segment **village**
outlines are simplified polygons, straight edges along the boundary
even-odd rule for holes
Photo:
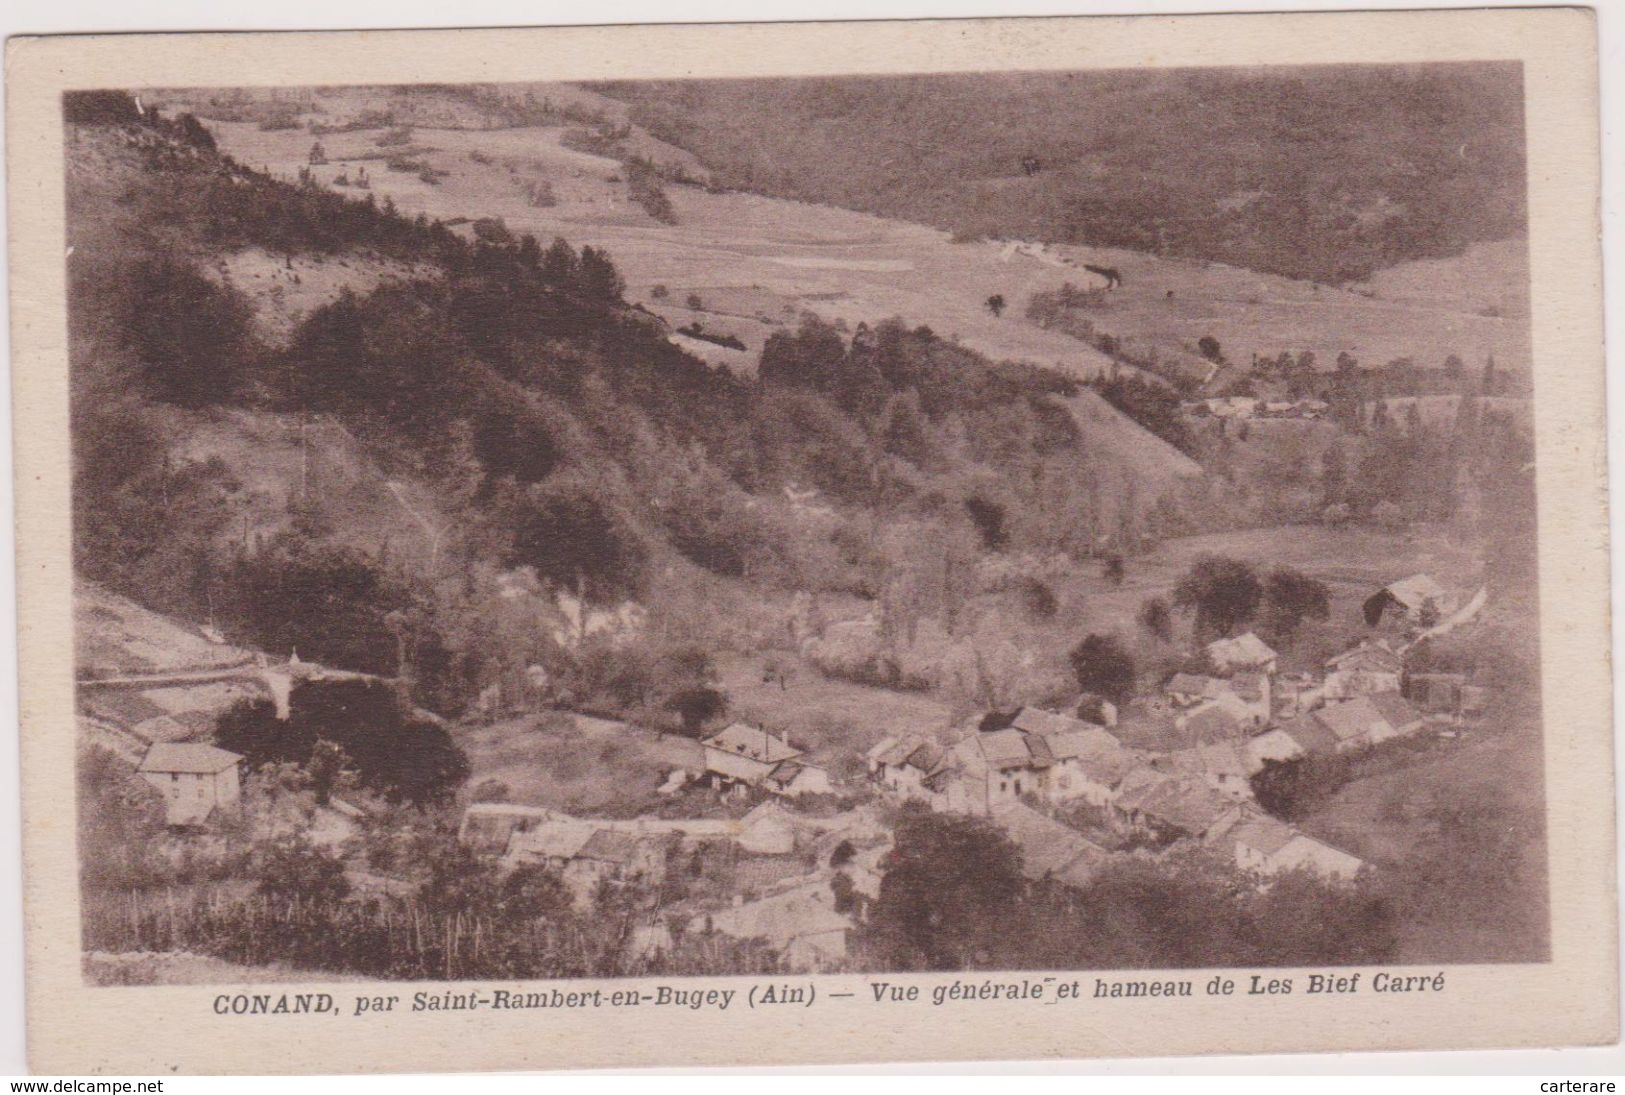
[[[1288,872],[1303,872],[1332,885],[1352,883],[1367,863],[1271,814],[1256,794],[1257,776],[1274,766],[1363,755],[1395,742],[1456,738],[1485,713],[1491,692],[1466,674],[1409,671],[1406,655],[1416,644],[1472,623],[1487,601],[1483,591],[1465,600],[1423,573],[1376,590],[1358,609],[1368,636],[1325,662],[1320,673],[1281,671],[1279,655],[1252,631],[1207,642],[1155,691],[1118,704],[1088,693],[1064,711],[1028,706],[979,714],[942,739],[916,733],[887,734],[846,768],[863,776],[842,781],[788,734],[733,720],[698,741],[704,764],[670,772],[658,795],[709,805],[692,816],[592,817],[508,801],[474,801],[461,808],[456,839],[504,873],[531,867],[554,875],[583,914],[614,891],[656,888],[671,874],[700,873],[719,882],[640,913],[634,947],[643,954],[657,954],[679,935],[719,935],[766,944],[791,971],[841,968],[868,907],[879,899],[900,810],[985,818],[1019,848],[1021,873],[1030,881],[1084,888],[1113,857],[1154,857],[1195,850],[1257,878],[1259,887]],[[160,793],[169,830],[182,840],[217,835],[242,808],[245,757],[209,743],[209,720],[195,711],[149,718],[122,731],[122,752],[137,762],[136,776]],[[325,680],[332,671],[312,665],[269,666],[261,656],[251,663],[130,679],[91,675],[88,712],[121,687],[272,689],[286,719],[289,683]],[[380,821],[336,795],[327,802],[324,841],[337,848]],[[106,738],[113,720],[86,715],[87,724]]]
[[[1453,949],[1538,956],[1545,945],[1537,655],[1527,642],[1534,534],[1521,325],[1455,324],[1459,304],[1407,311],[1406,327],[1367,338],[1393,312],[1381,289],[1047,239],[1012,224],[974,237],[702,180],[697,157],[663,147],[597,91],[499,96],[365,89],[280,101],[166,92],[163,110],[119,92],[74,100],[74,171],[89,297],[182,324],[200,298],[235,316],[230,342],[183,358],[128,316],[128,353],[85,372],[75,622],[83,943],[89,978],[122,983],[332,973],[441,980],[854,970],[1177,967],[1422,960]],[[156,253],[106,269],[149,220],[177,224],[196,249],[179,267]],[[132,480],[111,440],[127,429],[175,436]],[[144,377],[139,409],[108,402],[125,355]],[[128,210],[94,188],[141,197]]]

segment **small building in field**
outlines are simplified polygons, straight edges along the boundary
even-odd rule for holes
[[[1400,656],[1383,641],[1365,641],[1325,662],[1324,697],[1330,701],[1364,695],[1400,691],[1404,667]]]
[[[163,795],[167,824],[176,827],[194,827],[206,824],[217,811],[235,811],[240,801],[240,767],[243,756],[207,744],[184,742],[157,742],[149,747],[137,770],[139,776]]]
[[[1362,607],[1362,613],[1367,626],[1377,627],[1387,620],[1398,619],[1407,623],[1428,626],[1455,611],[1458,606],[1456,596],[1428,574],[1417,574],[1388,585],[1367,598]]]
[[[1278,654],[1253,632],[1248,632],[1240,636],[1222,638],[1207,645],[1204,649],[1205,658],[1222,677],[1245,671],[1254,671],[1273,675],[1278,669]]]

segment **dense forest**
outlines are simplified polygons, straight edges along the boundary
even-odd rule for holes
[[[1014,237],[1122,248],[1222,262],[1325,283],[1348,282],[1400,261],[1456,254],[1472,242],[1515,237],[1525,230],[1521,73],[1514,63],[1451,65],[1088,72],[781,80],[620,82],[593,86],[631,105],[631,119],[657,137],[697,154],[720,184],[933,224],[965,238]]]

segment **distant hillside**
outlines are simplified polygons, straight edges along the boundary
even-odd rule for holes
[[[725,81],[616,82],[592,88],[630,105],[630,119],[661,140],[694,152],[723,184],[904,218],[952,230],[963,237],[1013,237],[1110,247],[1211,260],[1329,284],[1357,280],[1395,263],[1458,254],[1472,243],[1519,236],[1525,229],[1521,72],[1516,64],[1476,63],[1417,66],[1350,66]]]
[[[754,377],[707,365],[675,345],[664,321],[623,299],[623,277],[606,251],[511,231],[497,220],[459,228],[307,180],[287,183],[228,158],[192,116],[160,117],[115,92],[69,97],[68,178],[76,564],[83,576],[177,618],[215,618],[232,642],[346,668],[415,678],[426,706],[455,713],[487,682],[543,665],[557,686],[586,701],[609,690],[622,705],[650,705],[708,681],[707,660],[681,656],[684,640],[747,642],[766,602],[794,591],[879,598],[924,549],[882,535],[910,521],[933,531],[939,552],[962,561],[906,586],[921,611],[951,613],[969,567],[982,556],[1127,551],[1180,525],[1175,481],[1142,474],[1153,467],[1194,478],[1199,471],[1056,371],[995,361],[901,319],[845,330],[811,316],[770,336]],[[576,658],[606,622],[662,639],[613,657]]]

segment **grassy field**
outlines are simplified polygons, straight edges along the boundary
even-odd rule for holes
[[[1401,961],[1417,962],[1542,959],[1547,943],[1546,877],[1542,751],[1538,724],[1473,728],[1407,767],[1350,783],[1302,826],[1307,832],[1352,853],[1400,880],[1408,907],[1400,921]]]
[[[367,168],[373,198],[392,201],[403,213],[448,219],[498,217],[512,230],[607,249],[628,282],[626,298],[663,316],[674,329],[699,321],[708,333],[739,338],[744,352],[674,334],[684,347],[715,364],[750,373],[766,339],[809,311],[850,327],[899,315],[997,359],[1030,361],[1089,378],[1110,365],[1100,352],[1060,332],[1043,330],[1018,317],[1030,292],[1089,274],[1022,255],[1009,256],[994,244],[959,245],[934,229],[828,207],[675,185],[665,187],[678,215],[676,225],[658,223],[628,197],[622,163],[563,146],[564,128],[436,129],[415,128],[409,151],[376,145],[382,129],[323,135],[328,163],[309,168],[325,184]],[[1133,478],[1142,500],[1154,499],[1175,480],[1200,471],[1188,458],[1126,419],[1091,391],[1081,392],[1072,402],[1101,466]],[[304,130],[261,131],[253,122],[210,122],[222,148],[242,162],[291,180],[306,166],[313,138]],[[290,292],[287,273],[262,270],[248,258],[234,261],[263,276],[233,283],[252,291],[274,327],[349,279],[362,286],[398,272],[383,268],[312,268],[309,291]],[[416,170],[390,170],[388,153],[440,172],[437,183],[425,182]],[[530,198],[540,181],[551,189],[555,204],[538,208]],[[1006,297],[1011,309],[996,317],[984,304],[995,292]]]
[[[1517,264],[1498,265],[1486,258],[1523,248],[1517,243],[1482,245],[1457,258],[1426,263],[1432,277],[1449,286],[1481,284],[1478,293],[1426,295],[1417,285],[1427,279],[1397,268],[1391,280],[1381,275],[1369,285],[1345,290],[1229,266],[1101,248],[1057,248],[1076,261],[1115,267],[1122,272],[1123,284],[1098,305],[1082,310],[1101,331],[1166,352],[1194,353],[1197,340],[1208,334],[1217,339],[1228,359],[1246,366],[1254,353],[1275,358],[1281,351],[1313,351],[1321,368],[1330,368],[1343,351],[1371,367],[1403,356],[1436,368],[1453,352],[1476,370],[1491,353],[1507,371],[1527,376],[1531,358],[1526,304],[1527,278]]]
[[[508,786],[504,801],[552,808],[584,816],[632,816],[647,804],[672,770],[682,768],[692,772],[703,769],[703,753],[695,741],[678,737],[659,735],[610,720],[563,714],[515,719],[457,729],[453,736],[467,753],[471,764],[470,789],[492,779]]]
[[[777,679],[763,679],[763,656],[736,655],[720,660],[721,687],[729,694],[731,716],[781,732],[788,732],[793,740],[810,748],[812,758],[819,763],[838,766],[841,760],[860,756],[883,737],[911,733],[940,738],[950,729],[951,713],[946,705],[926,694],[876,688],[823,677],[813,666],[797,661],[782,686]]]
[[[1283,669],[1313,668],[1324,648],[1339,649],[1365,630],[1359,607],[1372,592],[1394,580],[1427,571],[1450,588],[1468,593],[1481,581],[1481,565],[1472,546],[1454,541],[1445,529],[1418,526],[1400,533],[1365,527],[1332,528],[1318,525],[1295,525],[1288,528],[1262,528],[1166,540],[1146,555],[1130,558],[1122,585],[1109,582],[1096,570],[1087,570],[1058,588],[1061,598],[1056,634],[1081,635],[1088,632],[1116,632],[1130,637],[1137,632],[1136,614],[1148,597],[1170,597],[1179,578],[1204,554],[1224,555],[1249,563],[1262,573],[1281,565],[1294,568],[1326,583],[1332,592],[1331,618],[1326,624],[1305,626],[1301,651],[1289,652]],[[1186,641],[1184,620],[1175,638]]]

